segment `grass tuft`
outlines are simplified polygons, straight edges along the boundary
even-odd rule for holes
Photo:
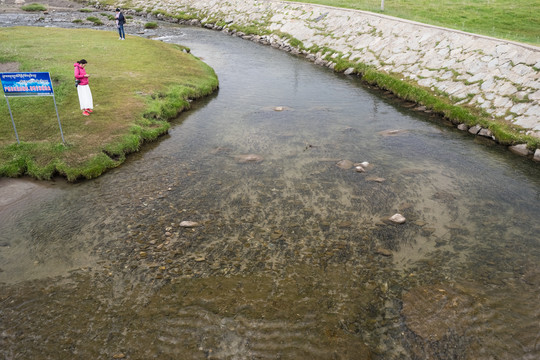
[[[25,6],[23,6],[20,8],[24,11],[32,12],[45,11],[47,10],[47,7],[41,4],[37,3],[33,3]]]
[[[88,17],[85,19],[99,26],[104,24],[99,18],[92,16]]]
[[[147,29],[154,29],[158,27],[158,24],[155,22],[148,22],[144,24],[144,28]]]

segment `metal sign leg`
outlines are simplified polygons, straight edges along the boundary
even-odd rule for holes
[[[55,99],[55,97],[53,94],[53,99],[56,111],[58,122],[60,130],[62,141],[65,144],[64,136],[63,133],[59,116]]]
[[[8,98],[9,97],[5,96],[9,111],[12,123],[16,137],[18,145],[20,143],[18,135],[14,121],[12,114],[12,113],[8,99]]]

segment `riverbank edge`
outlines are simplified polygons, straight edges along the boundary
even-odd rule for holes
[[[456,30],[447,29],[368,12],[301,3],[277,1],[269,2],[274,4],[279,3],[281,7],[274,7],[271,12],[268,7],[253,8],[249,13],[242,9],[230,11],[218,2],[208,7],[208,1],[195,4],[189,0],[182,0],[177,3],[173,12],[166,0],[158,0],[145,7],[140,2],[132,1],[117,5],[109,4],[105,1],[99,2],[87,1],[88,6],[111,11],[118,5],[128,14],[192,26],[204,27],[265,45],[303,57],[314,63],[351,76],[358,76],[368,84],[390,92],[398,98],[417,105],[415,110],[439,114],[442,119],[450,121],[455,127],[472,135],[486,138],[506,147],[515,154],[540,162],[540,139],[537,135],[536,127],[540,128],[540,120],[532,131],[495,116],[484,108],[457,101],[449,94],[436,88],[420,86],[419,81],[405,77],[402,73],[391,71],[391,66],[381,69],[360,60],[352,61],[343,56],[343,52],[328,46],[317,45],[314,37],[310,46],[282,29],[288,26],[271,20],[281,16],[277,12],[281,9],[290,9],[289,5],[311,8],[311,15],[297,22],[317,22],[319,18],[325,19],[331,11],[358,13],[378,17],[381,22],[389,21],[423,27],[440,31],[466,35],[484,39],[499,40],[484,36],[464,33]],[[500,40],[505,44],[513,44],[535,51],[540,49],[534,46]],[[524,133],[528,130],[535,136]],[[525,101],[517,99],[517,103]],[[528,93],[523,96],[528,99]],[[315,14],[320,14],[314,19]],[[258,14],[253,13],[259,10]]]
[[[63,178],[72,183],[85,179],[91,179],[99,177],[109,170],[117,167],[125,162],[127,156],[140,151],[141,147],[167,134],[170,128],[170,121],[178,117],[180,113],[190,109],[192,102],[210,95],[219,88],[219,81],[213,69],[207,64],[193,55],[188,54],[207,76],[201,78],[201,83],[177,84],[165,87],[157,93],[148,93],[145,99],[145,107],[120,136],[116,137],[117,141],[103,143],[98,152],[80,163],[70,164],[66,160],[69,156],[70,148],[75,145],[67,138],[64,143],[43,142],[39,144],[22,141],[18,143],[9,144],[0,148],[3,159],[0,163],[0,177],[11,178],[16,178],[24,176],[38,180],[50,180],[56,177]],[[8,68],[3,69],[7,72],[17,72],[19,64],[15,62],[1,63]],[[178,45],[167,45],[179,52],[190,53],[189,49]],[[36,151],[42,151],[48,160],[44,162],[34,156]],[[72,74],[68,78],[69,85],[56,86],[56,92],[62,92],[62,86],[72,86]],[[134,92],[134,97],[141,97],[142,92]],[[60,77],[62,82],[65,76],[61,73]],[[67,120],[63,117],[64,128]],[[94,96],[99,95],[94,88]],[[115,117],[111,117],[109,121],[115,121]],[[63,159],[57,154],[66,155]]]

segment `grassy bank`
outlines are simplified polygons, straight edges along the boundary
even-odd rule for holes
[[[66,142],[62,143],[52,97],[10,98],[10,104],[21,144],[17,144],[6,101],[0,101],[0,161],[0,176],[19,176],[25,174],[40,179],[48,179],[57,174],[65,176],[71,181],[81,178],[93,178],[122,163],[127,153],[137,151],[143,142],[150,141],[167,132],[169,126],[168,119],[175,117],[177,113],[189,107],[189,100],[210,94],[218,87],[218,80],[213,70],[195,57],[185,52],[181,47],[138,37],[129,37],[124,41],[118,41],[116,33],[103,31],[28,27],[0,28],[0,63],[9,63],[18,70],[11,71],[49,72],[54,86],[55,97]],[[88,61],[86,69],[90,77],[90,86],[94,100],[94,113],[88,117],[82,116],[74,83],[74,62],[83,58]]]
[[[384,2],[384,11],[381,11],[381,0],[295,0],[301,2],[368,11],[420,22],[498,38],[539,45],[540,45],[540,2],[536,1],[516,0],[478,0],[474,1],[454,0],[388,0]]]

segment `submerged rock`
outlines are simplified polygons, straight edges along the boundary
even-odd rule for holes
[[[396,136],[407,132],[407,130],[399,129],[389,129],[391,130],[387,130],[379,132],[380,135],[385,136]]]
[[[253,162],[257,163],[263,161],[263,157],[259,155],[255,154],[245,154],[241,155],[237,155],[235,158],[237,162],[242,163],[246,163]]]
[[[378,247],[375,251],[376,254],[388,257],[393,255],[392,251],[384,248]]]
[[[352,161],[343,159],[345,160],[340,160],[336,165],[340,168],[346,170],[351,169],[354,165],[354,163]]]
[[[403,306],[401,311],[405,321],[406,326],[417,335],[425,339],[434,340],[441,340],[447,333],[451,332],[461,334],[467,329],[474,318],[473,310],[474,298],[447,285],[434,285],[423,287],[416,287],[406,293],[403,297]]]

